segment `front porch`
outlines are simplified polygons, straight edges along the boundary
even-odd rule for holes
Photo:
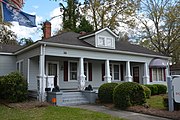
[[[148,84],[149,80],[148,71],[148,67],[146,63],[138,62],[125,61],[105,60],[94,59],[86,58],[65,57],[55,56],[51,56],[48,55],[44,56],[44,60],[42,60],[41,56],[39,57],[34,57],[29,59],[29,90],[37,90],[38,92],[38,96],[41,98],[37,98],[41,101],[45,101],[46,99],[46,95],[45,88],[54,88],[54,86],[59,86],[60,90],[61,91],[65,91],[65,92],[74,90],[77,91],[82,91],[89,85],[93,86],[93,90],[97,91],[100,85],[107,82],[109,83],[112,82],[123,82],[127,81],[132,82],[137,82],[141,84]],[[45,66],[40,66],[43,64]],[[37,81],[37,77],[38,75],[38,79]],[[40,65],[38,63],[39,61]],[[42,74],[37,74],[40,73]]]

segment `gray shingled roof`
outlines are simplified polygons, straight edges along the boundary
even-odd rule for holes
[[[89,47],[95,47],[91,45],[82,40],[80,40],[77,38],[81,35],[80,34],[72,32],[65,32],[58,35],[57,35],[47,39],[43,39],[42,41],[50,42],[55,43],[65,44],[72,45],[82,46]],[[120,51],[124,51],[131,52],[140,53],[154,55],[161,55],[162,57],[162,54],[158,53],[155,52],[143,47],[138,45],[130,44],[129,42],[121,41],[116,41],[116,44],[115,49]],[[104,48],[100,48],[98,49],[102,49]]]
[[[0,52],[12,53],[22,48],[22,46],[18,45],[12,45],[0,44]]]

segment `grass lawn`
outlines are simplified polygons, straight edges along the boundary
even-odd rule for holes
[[[151,108],[160,109],[166,109],[163,104],[163,96],[165,95],[154,95],[156,96],[151,96],[151,98],[149,99],[147,99],[147,103],[149,104]]]
[[[19,120],[57,120],[55,119],[64,120],[125,120],[123,119],[117,118],[103,113],[95,112],[87,110],[77,108],[61,107],[50,106],[46,107],[33,108],[29,109],[9,108],[2,105],[0,105],[0,119],[5,120],[10,120],[14,119]]]

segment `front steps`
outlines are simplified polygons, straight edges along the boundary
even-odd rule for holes
[[[77,105],[84,104],[88,104],[89,102],[86,97],[81,93],[83,92],[75,91],[73,92],[63,92],[62,97],[62,106],[66,106]]]

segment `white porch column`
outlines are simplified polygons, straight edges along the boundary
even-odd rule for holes
[[[132,82],[132,80],[133,82],[132,77],[130,73],[130,62],[128,60],[126,63],[126,72],[125,81],[128,82]]]
[[[79,88],[80,90],[84,90],[85,88],[85,78],[86,76],[84,74],[84,58],[81,57],[79,60],[79,62],[80,68],[79,66],[80,70],[80,75],[79,79],[80,77],[79,82],[79,86],[80,84]]]
[[[146,63],[144,63],[144,73],[143,80],[143,84],[149,84],[150,81],[148,71],[148,64]]]
[[[166,73],[165,74],[166,76],[167,77],[164,79],[168,80],[166,79],[168,77],[170,76],[170,72],[169,65],[169,61],[168,61],[166,69]]]
[[[110,69],[109,60],[106,60],[105,63],[105,74],[104,79],[107,83],[111,83],[111,78],[112,78],[110,74]]]
[[[45,68],[45,45],[41,45],[40,53],[39,64],[39,74],[38,78],[39,82],[39,89],[38,94],[39,92],[38,100],[42,102],[44,102],[46,99],[46,95],[45,91],[46,83]]]

